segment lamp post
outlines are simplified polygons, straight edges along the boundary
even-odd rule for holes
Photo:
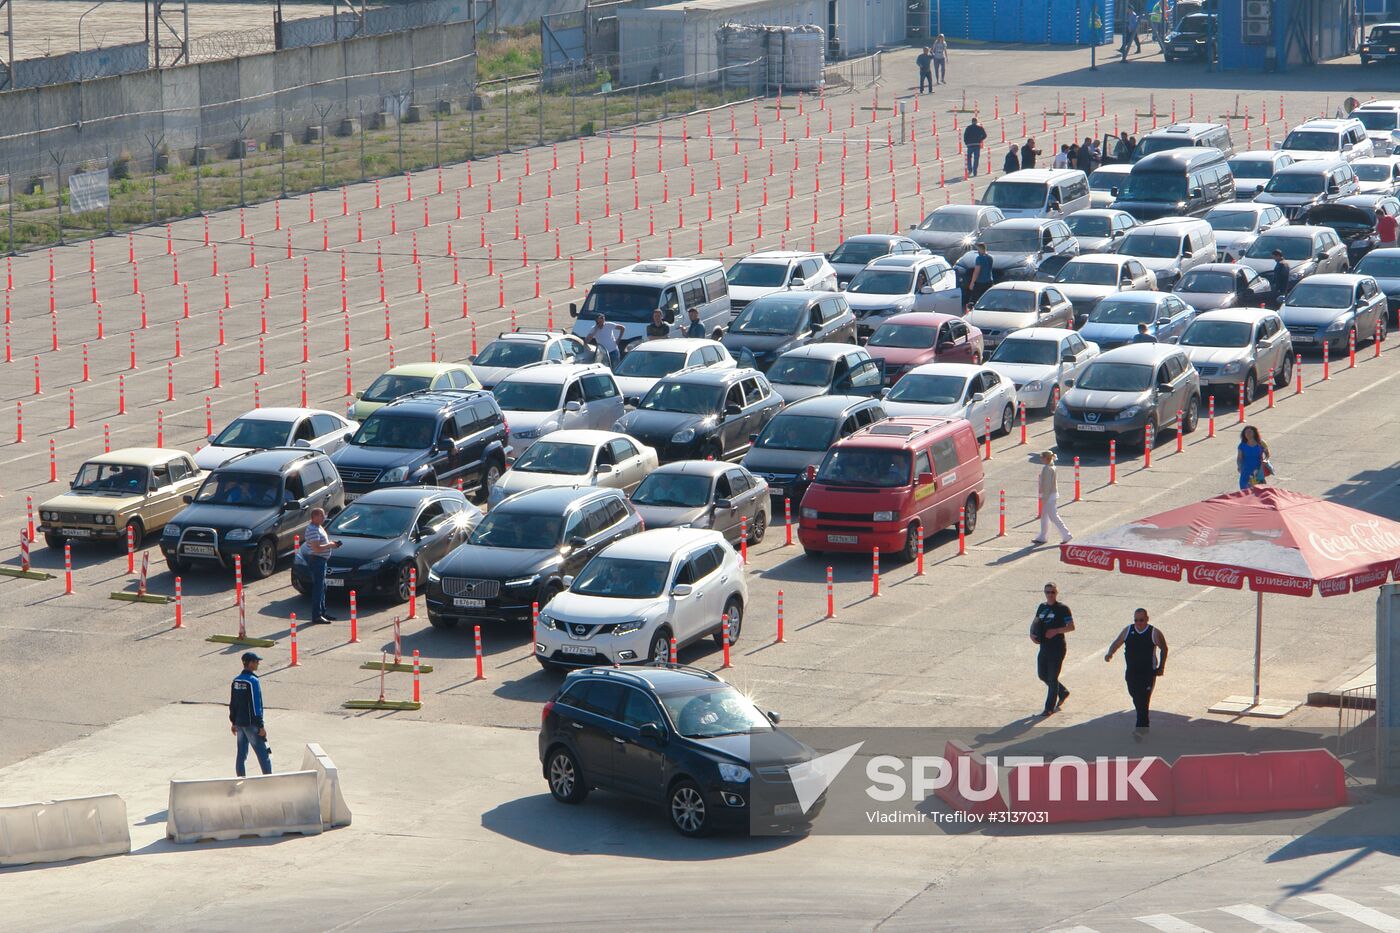
[[[1102,26],[1098,11],[1098,0],[1089,0],[1090,5],[1089,34],[1091,54],[1091,60],[1090,71],[1097,71],[1096,54],[1099,37],[1098,33]]]

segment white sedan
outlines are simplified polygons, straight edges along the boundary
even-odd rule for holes
[[[697,338],[664,338],[637,343],[623,358],[613,373],[624,399],[633,398],[640,400],[660,379],[685,369],[697,368],[734,369],[737,364],[725,346],[716,340]]]
[[[985,365],[949,363],[932,363],[919,366],[909,371],[885,395],[884,409],[888,417],[908,415],[965,418],[970,421],[979,439],[985,436],[988,422],[995,433],[1010,433],[1014,424],[1018,398],[1013,383]]]
[[[621,433],[588,429],[558,430],[533,443],[498,480],[489,493],[489,504],[494,505],[509,496],[527,489],[545,486],[597,486],[621,489],[630,494],[650,472],[658,468],[658,456],[655,450]]]
[[[1049,407],[1054,399],[1056,386],[1064,393],[1066,380],[1075,378],[1077,373],[1101,353],[1098,345],[1084,340],[1076,332],[1063,328],[1033,327],[1017,331],[1008,337],[991,356],[986,366],[1013,384],[1018,398],[1029,410]]]
[[[209,438],[209,445],[196,452],[194,461],[202,470],[213,470],[231,458],[248,450],[295,446],[305,446],[330,453],[340,449],[358,429],[358,423],[335,413],[323,410],[289,407],[285,408],[260,408],[247,412],[233,421],[218,434]]]

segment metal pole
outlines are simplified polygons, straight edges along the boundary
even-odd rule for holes
[[[62,181],[62,153],[55,157],[51,155],[55,163],[55,189],[57,212],[57,241],[60,246],[64,243],[63,230],[63,204]]]
[[[197,130],[196,139],[196,146],[193,154],[196,170],[196,213],[200,213],[202,209],[202,130]],[[153,194],[153,223],[156,218],[154,192]],[[154,166],[153,161],[153,193],[155,181]]]
[[[504,97],[505,104],[504,139],[504,151],[509,152],[511,148],[510,145],[510,78],[506,78]]]
[[[1096,52],[1099,38],[1097,29],[1095,23],[1098,17],[1098,0],[1090,0],[1091,7],[1091,11],[1089,23],[1089,36],[1091,56],[1091,60],[1090,71],[1097,71]]]
[[[286,182],[286,162],[289,140],[286,133],[285,112],[279,106],[278,110],[279,118],[279,132],[281,141],[280,166],[280,175],[281,195],[284,199],[287,193]]]
[[[361,98],[359,104],[359,138],[360,160],[361,178],[362,182],[366,180],[365,145],[364,102]]]
[[[110,144],[104,144],[104,161],[108,170],[106,209],[106,221],[107,233],[109,236],[113,234],[111,211],[111,205],[112,195],[110,182],[112,166],[110,154]]]
[[[1260,702],[1261,688],[1262,625],[1263,613],[1263,591],[1256,593],[1256,619],[1254,673],[1253,705],[1258,706]]]

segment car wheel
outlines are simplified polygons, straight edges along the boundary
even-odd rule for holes
[[[917,522],[912,522],[907,529],[905,542],[899,554],[900,559],[906,563],[910,562],[916,559],[918,555],[918,530],[919,526]]]
[[[446,631],[455,629],[459,623],[456,619],[440,616],[430,612],[428,618],[431,626],[437,629]]]
[[[55,549],[62,549],[67,541],[66,537],[62,534],[51,532],[45,532],[44,537],[45,543],[48,548]]]
[[[572,805],[582,803],[589,791],[574,754],[565,748],[557,748],[551,751],[546,768],[548,782],[552,796],[559,802]]]
[[[502,466],[499,460],[493,459],[487,465],[482,474],[479,491],[479,501],[484,504],[488,501],[490,493],[499,480],[503,471]]]
[[[139,518],[134,517],[127,522],[124,532],[118,540],[118,546],[124,553],[128,539],[133,542],[133,547],[137,549],[141,548],[144,542],[145,534],[144,526]]]
[[[1056,432],[1056,446],[1065,450],[1072,450],[1076,448],[1077,440],[1073,435]]]
[[[172,574],[178,575],[188,571],[191,566],[187,560],[175,557],[166,557],[167,567]]]
[[[1149,427],[1153,449],[1155,449],[1160,429],[1155,416],[1149,418],[1145,424],[1144,429],[1136,443],[1146,450],[1149,433]]]
[[[668,810],[673,827],[684,836],[697,837],[707,835],[710,830],[707,807],[702,794],[698,787],[691,780],[683,779],[670,790]]]
[[[737,643],[742,629],[743,617],[743,605],[736,594],[730,597],[724,608],[724,615],[728,616],[729,622],[730,645]],[[714,636],[717,645],[723,647],[723,618],[720,625],[716,630]]]
[[[295,592],[303,596],[309,595],[309,591],[305,582],[293,571],[290,575],[290,583]]]
[[[819,560],[824,559],[826,552],[816,549],[804,547],[804,555],[807,557]]]
[[[1009,403],[1004,407],[998,434],[1002,436],[1009,436],[1013,430],[1015,417],[1015,408]]]
[[[753,545],[760,544],[766,535],[768,521],[766,513],[761,507],[755,513],[749,529],[749,543]]]
[[[971,535],[977,528],[978,509],[976,496],[970,495],[965,502],[964,506],[963,523],[963,530],[966,535]]]
[[[276,545],[273,539],[269,537],[260,540],[254,552],[253,559],[245,565],[244,571],[250,580],[256,580],[266,578],[275,572],[278,557]]]
[[[671,634],[669,628],[663,627],[657,630],[652,637],[650,649],[648,655],[648,660],[653,663],[668,663],[670,658],[670,642]]]
[[[1294,358],[1292,353],[1286,353],[1284,359],[1281,369],[1275,373],[1274,382],[1274,386],[1279,389],[1286,388],[1292,380],[1294,369]]]
[[[1199,422],[1200,397],[1194,396],[1189,399],[1186,407],[1183,412],[1183,422],[1180,427],[1181,433],[1188,434],[1194,432]]]
[[[1246,376],[1243,383],[1243,397],[1246,404],[1252,403],[1258,396],[1258,390],[1257,377],[1252,369]]]
[[[413,593],[414,588],[411,584],[411,571],[416,572],[415,565],[410,561],[400,567],[397,574],[396,586],[399,602],[407,603]]]

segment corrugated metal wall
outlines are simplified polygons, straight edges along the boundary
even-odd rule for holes
[[[760,0],[756,3],[712,8],[677,3],[646,9],[622,9],[618,11],[620,82],[625,85],[687,75],[711,73],[720,67],[717,32],[726,23],[782,26],[817,25],[826,28],[826,0]],[[890,0],[875,0],[886,5]]]
[[[837,35],[843,57],[866,55],[880,48],[905,44],[908,28],[905,6],[902,0],[837,0]],[[818,25],[826,29],[827,23],[819,21]]]
[[[1057,44],[1084,44],[1089,40],[1095,5],[1100,25],[1100,42],[1108,41],[1115,15],[1116,0],[933,0],[931,35],[941,31],[947,38],[1004,43]]]

